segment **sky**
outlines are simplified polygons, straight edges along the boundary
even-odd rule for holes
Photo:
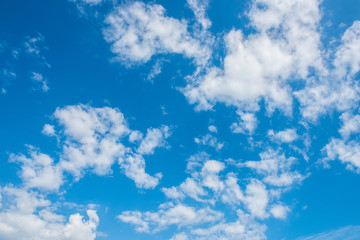
[[[0,239],[10,240],[153,240],[354,240],[360,237],[360,85],[360,2],[353,0],[242,0],[121,1],[117,0],[1,0],[0,8]]]

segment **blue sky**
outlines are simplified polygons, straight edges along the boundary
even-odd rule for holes
[[[70,240],[107,239],[111,240],[138,239],[199,240],[203,239],[270,240],[345,240],[358,239],[360,232],[359,208],[360,158],[360,87],[358,82],[360,67],[360,4],[354,0],[304,0],[300,1],[272,0],[221,1],[213,0],[153,1],[82,0],[2,0],[0,4],[0,110],[0,239],[41,239]]]

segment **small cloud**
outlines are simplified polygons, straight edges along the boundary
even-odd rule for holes
[[[32,77],[31,77],[34,83],[40,86],[41,90],[44,92],[48,92],[49,88],[47,84],[47,79],[45,79],[41,73],[32,72]]]
[[[45,124],[42,131],[43,134],[49,136],[55,136],[55,131],[54,126],[49,124]]]
[[[162,64],[162,62],[158,60],[153,66],[151,70],[146,79],[148,81],[152,83],[153,83],[154,78],[161,73],[162,69],[163,62]]]
[[[215,133],[217,133],[217,129],[216,126],[212,125],[211,124],[208,128],[209,131]]]

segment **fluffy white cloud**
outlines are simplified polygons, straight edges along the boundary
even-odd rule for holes
[[[1,188],[2,197],[8,198],[2,201],[6,203],[4,205],[0,210],[0,238],[6,240],[22,240],[31,239],[54,240],[88,240],[95,239],[96,235],[96,230],[99,223],[99,218],[94,210],[87,210],[88,220],[84,220],[80,214],[74,214],[70,216],[68,221],[66,222],[64,216],[54,213],[52,205],[50,201],[45,199],[41,196],[34,192],[30,192],[26,190],[9,187]]]
[[[159,181],[162,177],[162,173],[157,173],[154,178],[145,172],[145,162],[144,158],[140,155],[136,154],[129,154],[131,155],[127,155],[124,159],[119,160],[120,168],[124,170],[125,175],[129,178],[133,180],[138,188],[146,188],[144,189],[152,188],[156,187],[158,185]]]
[[[155,148],[165,145],[165,138],[169,137],[169,128],[163,125],[160,129],[152,128],[148,129],[145,138],[141,140],[143,134],[138,131],[130,131],[122,113],[117,109],[107,107],[101,108],[95,108],[85,105],[76,105],[57,109],[54,115],[57,120],[63,128],[63,151],[61,160],[59,164],[63,170],[71,172],[77,178],[81,177],[87,169],[92,169],[97,175],[104,175],[111,172],[111,166],[117,161],[127,177],[134,180],[137,186],[141,188],[153,188],[158,184],[161,174],[152,177],[145,172],[145,160],[142,155],[147,154],[153,154]],[[129,136],[130,142],[141,141],[139,147],[133,150],[120,142],[125,136]]]
[[[58,108],[54,114],[55,117],[63,128],[64,140],[62,159],[60,164],[63,169],[72,173],[77,177],[80,177],[85,169],[91,168],[97,174],[104,175],[110,172],[112,164],[119,158],[124,156],[127,151],[126,147],[118,141],[130,133],[122,113],[117,109],[113,109],[108,107],[100,108],[94,108],[84,105],[75,105],[62,108]]]
[[[266,229],[266,226],[260,224],[254,221],[254,220],[250,215],[246,214],[240,210],[237,210],[238,220],[234,222],[222,222],[212,226],[208,228],[201,228],[195,229],[191,231],[192,239],[201,240],[216,240],[220,239],[235,240],[262,240],[266,239],[265,233]]]
[[[47,155],[39,152],[34,149],[31,146],[29,150],[30,158],[28,158],[22,154],[18,155],[11,155],[9,160],[21,163],[21,171],[20,175],[24,183],[27,188],[39,188],[45,190],[58,190],[63,183],[63,177],[61,168],[57,165],[55,165],[53,159]]]
[[[324,76],[319,76],[318,79],[311,79],[306,87],[303,89],[294,93],[300,102],[302,114],[305,118],[315,122],[319,116],[333,110],[346,111],[354,107],[356,103],[360,100],[359,91],[359,86],[353,79],[354,75],[360,70],[360,58],[355,54],[360,48],[360,21],[355,21],[353,25],[348,29],[347,29],[342,37],[341,42],[335,53],[335,58],[333,62],[334,69]]]
[[[290,143],[298,139],[299,136],[298,135],[296,132],[296,129],[287,129],[282,131],[276,132],[272,131],[274,130],[269,130],[268,133],[268,135],[272,140],[281,142],[282,143]]]
[[[253,134],[257,126],[258,122],[256,117],[254,113],[247,112],[247,113],[241,111],[237,111],[237,113],[240,117],[240,121],[237,123],[233,123],[230,127],[231,131],[234,133],[243,133],[243,134],[247,133],[251,135]]]
[[[56,133],[53,125],[47,124],[45,124],[42,131],[43,134],[49,136],[55,136],[55,132]]]
[[[141,62],[148,62],[153,55],[157,54],[178,53],[190,58],[194,58],[198,64],[204,64],[208,59],[210,54],[208,48],[201,45],[200,41],[194,39],[188,31],[186,22],[184,20],[180,21],[165,15],[165,10],[161,5],[151,4],[147,4],[140,2],[134,2],[129,4],[124,4],[118,7],[111,13],[107,17],[105,21],[107,25],[103,32],[105,38],[111,45],[112,52],[116,54],[118,58],[126,63]]]
[[[258,111],[258,103],[261,99],[265,99],[268,110],[271,111],[276,107],[291,113],[292,99],[289,83],[294,76],[305,79],[308,75],[311,68],[322,70],[322,66],[320,46],[320,35],[316,29],[320,18],[318,2],[313,0],[299,1],[272,0],[270,1],[254,0],[250,11],[248,15],[252,26],[258,32],[245,37],[240,30],[231,30],[225,37],[227,54],[222,68],[214,67],[208,68],[206,75],[189,85],[184,89],[184,93],[191,103],[197,103],[199,109],[209,109],[217,102],[222,102],[228,105],[233,105],[243,110]]]
[[[267,208],[269,201],[269,195],[265,185],[259,181],[257,180],[252,180],[252,181],[248,186],[247,184],[246,190],[245,203],[247,208],[250,212],[252,216],[257,217],[262,219],[268,217]]]
[[[145,160],[143,155],[153,154],[155,148],[165,146],[166,142],[165,139],[170,136],[169,127],[163,125],[160,129],[154,128],[149,128],[144,139],[142,133],[138,131],[133,131],[129,129],[123,115],[118,109],[109,107],[99,108],[94,108],[88,105],[74,105],[57,109],[53,115],[58,124],[55,132],[55,126],[46,123],[42,131],[45,135],[57,137],[61,150],[59,159],[55,161],[49,156],[38,151],[31,147],[29,152],[30,158],[22,154],[16,155],[12,154],[10,159],[20,163],[22,168],[20,174],[26,188],[36,188],[44,190],[58,190],[63,183],[63,173],[68,172],[72,174],[76,180],[80,179],[86,172],[91,171],[99,175],[105,175],[111,173],[111,168],[114,163],[118,163],[125,175],[134,181],[137,187],[142,188],[153,188],[158,185],[159,181],[162,177],[161,173],[157,173],[154,177],[145,172]],[[125,137],[129,137],[129,142],[134,145],[129,146],[125,146],[123,142]]]
[[[126,211],[117,217],[122,221],[127,222],[135,225],[137,231],[142,232],[156,232],[165,229],[171,225],[184,226],[190,226],[195,224],[199,224],[216,221],[224,216],[220,213],[208,208],[197,209],[181,204],[174,205],[174,204],[169,203],[161,205],[159,211],[155,212],[146,212],[142,213],[137,211]]]
[[[280,204],[277,204],[273,206],[270,210],[270,212],[275,218],[284,219],[286,218],[287,214],[290,210],[287,206],[284,206]]]
[[[163,146],[166,144],[165,139],[169,137],[170,135],[170,131],[168,126],[162,126],[162,128],[160,129],[152,128],[147,130],[147,133],[145,137],[141,142],[139,147],[137,150],[139,154],[144,155],[149,154],[153,154],[155,148]]]
[[[335,56],[336,57],[334,63],[336,70],[337,75],[341,77],[349,75],[352,76],[359,72],[360,68],[360,56],[357,54],[360,50],[360,21],[355,21],[351,27],[346,30],[341,39],[341,44],[338,49]]]
[[[260,154],[260,159],[262,160],[256,161],[247,161],[239,166],[245,166],[249,168],[253,169],[259,174],[264,175],[263,181],[268,184],[272,186],[283,187],[289,186],[296,183],[300,183],[305,177],[296,171],[292,171],[291,169],[296,159],[292,157],[288,158],[285,157],[285,154],[280,154],[280,152],[272,149],[268,149],[268,150]]]
[[[344,139],[348,139],[349,138],[351,134],[358,133],[360,132],[360,115],[355,115],[355,116],[349,112],[344,112],[340,117],[341,120],[343,124],[342,125],[339,131],[342,136]]]
[[[360,143],[356,141],[350,141],[346,142],[345,140],[333,138],[322,150],[326,153],[327,157],[323,159],[323,163],[327,166],[329,161],[338,160],[336,159],[340,160],[343,164],[346,164],[346,168],[350,170],[355,171],[360,174]]]

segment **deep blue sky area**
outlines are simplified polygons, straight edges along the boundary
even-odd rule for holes
[[[360,115],[359,111],[360,95],[360,2],[353,0],[336,1],[332,0],[245,0],[122,1],[114,0],[1,0],[0,8],[0,239],[78,240],[103,239],[233,240],[352,240],[360,237]]]

